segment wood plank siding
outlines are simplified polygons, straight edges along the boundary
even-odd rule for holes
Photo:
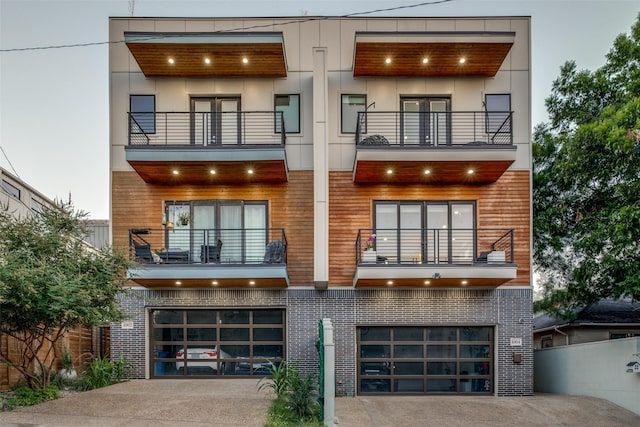
[[[289,173],[289,182],[281,183],[259,183],[247,185],[210,185],[206,186],[190,185],[177,185],[167,186],[148,184],[134,172],[121,172],[113,171],[112,176],[112,217],[113,243],[115,247],[126,248],[128,244],[128,229],[133,228],[160,228],[165,201],[218,200],[267,200],[269,227],[276,228],[284,228],[287,240],[288,270],[292,285],[313,286],[313,171],[294,171]]]
[[[353,183],[352,172],[331,172],[329,182],[329,280],[330,286],[351,286],[356,267],[355,254],[355,243],[359,228],[373,228],[373,202],[377,200],[476,200],[477,228],[495,228],[514,229],[514,252],[515,262],[518,266],[516,278],[506,284],[530,286],[530,171],[507,171],[496,183],[472,186],[456,185],[419,185],[359,184]]]

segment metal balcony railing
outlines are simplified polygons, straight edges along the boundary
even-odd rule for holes
[[[513,112],[409,112],[386,112],[368,111],[358,113],[358,118],[356,134],[356,143],[357,147],[374,146],[378,148],[395,147],[418,148],[422,147],[427,148],[455,146],[513,145],[512,117]]]
[[[205,147],[214,148],[234,147],[239,145],[246,146],[284,145],[286,138],[283,115],[281,111],[233,111],[216,113],[198,112],[167,112],[145,113],[128,113],[129,131],[129,146],[138,146]]]
[[[359,229],[355,246],[357,264],[368,263],[387,265],[410,264],[431,264],[435,265],[450,264],[462,265],[491,264],[512,264],[514,260],[514,229]]]
[[[279,228],[257,229],[193,229],[187,228],[160,229],[138,228],[129,230],[129,248],[131,257],[141,263],[146,264],[204,264],[213,266],[226,265],[252,265],[287,264],[287,243],[284,229]]]

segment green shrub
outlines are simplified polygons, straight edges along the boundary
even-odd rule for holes
[[[288,379],[295,367],[288,365],[286,361],[282,361],[277,365],[270,362],[270,367],[267,369],[269,376],[261,379],[258,384],[258,391],[262,391],[263,389],[270,388],[275,392],[277,398],[283,397],[288,385]]]
[[[310,374],[301,375],[296,366],[283,361],[278,365],[271,364],[269,371],[270,377],[262,378],[258,384],[258,391],[269,388],[275,392],[276,398],[271,405],[266,422],[266,427],[311,426],[322,426],[322,422],[318,419],[319,409],[317,401],[317,383],[315,377]]]
[[[40,389],[34,390],[25,385],[14,388],[12,395],[7,398],[7,408],[11,410],[17,407],[35,405],[47,400],[56,400],[59,396],[59,392],[57,388],[53,386],[50,386],[44,389]]]
[[[85,391],[103,387],[120,382],[124,379],[127,369],[127,364],[122,354],[117,361],[112,361],[107,358],[97,357],[91,361],[82,376],[82,381],[81,390]]]

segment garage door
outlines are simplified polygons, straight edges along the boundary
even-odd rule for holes
[[[264,376],[271,363],[277,364],[284,359],[285,333],[285,312],[281,309],[250,309],[228,310],[194,309],[155,309],[150,312],[151,377],[203,377],[208,378],[220,376]]]
[[[358,327],[358,394],[458,394],[462,393],[487,394],[492,393],[493,359],[493,327],[417,327]]]

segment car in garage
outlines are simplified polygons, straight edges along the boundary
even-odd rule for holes
[[[228,354],[221,350],[218,352],[216,345],[209,347],[187,347],[186,353],[183,347],[176,352],[176,359],[180,359],[176,363],[176,369],[183,372],[185,364],[185,352],[186,354],[186,364],[188,368],[208,368],[214,371],[218,371],[219,367],[224,367],[224,363],[219,360],[231,358]]]

